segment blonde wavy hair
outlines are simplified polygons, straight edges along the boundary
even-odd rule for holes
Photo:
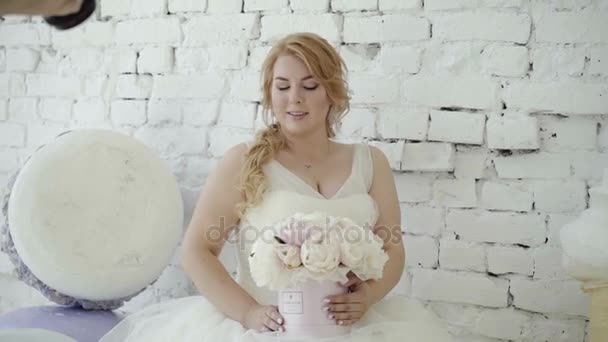
[[[237,213],[240,218],[248,208],[256,206],[261,200],[268,186],[262,167],[273,159],[276,152],[285,146],[285,140],[279,123],[274,123],[274,116],[272,112],[272,99],[271,94],[275,63],[280,56],[289,55],[299,58],[307,67],[313,76],[325,89],[330,102],[330,108],[326,121],[328,138],[334,137],[342,119],[349,109],[349,93],[346,78],[347,69],[344,61],[333,46],[317,34],[309,33],[295,33],[286,36],[275,43],[263,62],[261,80],[262,92],[263,120],[266,127],[258,132],[252,145],[246,154],[240,174],[238,187],[244,194],[244,202],[237,204]]]

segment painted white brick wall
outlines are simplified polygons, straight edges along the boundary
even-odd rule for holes
[[[207,13],[213,14],[220,13],[241,13],[243,6],[243,0],[208,0]]]
[[[168,0],[168,9],[169,13],[186,12],[204,12],[207,5],[207,0]]]
[[[115,42],[119,45],[142,44],[157,44],[178,45],[182,37],[182,32],[180,22],[178,18],[174,18],[142,19],[134,19],[120,22],[116,24]]]
[[[523,5],[526,1],[524,0],[484,0],[480,1],[476,0],[425,0],[425,7],[430,10],[439,10],[462,9],[468,9],[478,7],[494,7],[499,8],[518,7]]]
[[[488,74],[498,76],[504,76],[521,77],[525,75],[529,68],[529,54],[527,48],[522,46],[496,45],[490,45],[484,49],[481,56],[483,62],[484,68]]]
[[[64,31],[52,31],[52,42],[54,46],[69,47],[95,46],[104,47],[111,45],[114,41],[115,25],[111,22],[91,22],[84,26],[80,26],[72,30]]]
[[[508,244],[522,244],[528,246],[537,246],[544,243],[545,237],[544,217],[535,213],[533,214],[521,214],[509,212],[475,211],[473,210],[453,209],[448,212],[446,219],[446,227],[448,231],[452,231],[457,238],[461,238],[468,241],[501,243]]]
[[[408,143],[404,146],[401,166],[401,170],[410,171],[418,170],[423,171],[452,171],[454,168],[454,160],[455,150],[454,145],[445,143],[438,143],[430,142],[428,143]]]
[[[351,101],[355,104],[359,104],[366,103],[370,104],[393,103],[399,98],[399,80],[395,78],[389,78],[377,76],[373,76],[362,74],[353,74],[350,77],[350,84],[353,92]]]
[[[39,74],[34,73],[26,75],[27,92],[27,96],[54,97],[78,98],[81,94],[82,90],[80,77],[76,76],[67,76],[47,74]],[[11,95],[26,95],[17,89],[11,87]],[[49,84],[55,85],[49,88]],[[21,88],[21,87],[15,84],[15,87]]]
[[[586,115],[590,114],[605,115],[605,110],[608,106],[608,86],[604,83],[583,83],[575,80],[568,82],[526,82],[518,81],[510,83],[505,90],[505,99],[506,105],[510,108],[521,109],[531,113],[549,113],[579,115]],[[573,97],[578,100],[572,101]]]
[[[529,317],[528,315],[512,309],[485,310],[479,317],[475,325],[474,331],[479,334],[490,337],[508,340],[515,340],[520,338],[525,330],[529,325]]]
[[[344,18],[344,42],[349,43],[395,42],[412,41],[416,41],[428,39],[430,35],[430,24],[427,19],[408,15],[386,14],[387,15],[364,17],[348,16]]]
[[[0,25],[0,194],[9,178],[39,145],[47,143],[65,129],[84,127],[113,129],[139,138],[169,163],[180,183],[188,221],[203,180],[223,153],[232,145],[251,138],[260,123],[259,66],[274,39],[290,32],[310,30],[322,35],[335,45],[347,61],[353,108],[344,120],[339,138],[347,142],[366,140],[386,153],[396,178],[408,266],[397,291],[425,301],[450,324],[459,341],[586,341],[588,299],[561,267],[559,229],[588,206],[588,187],[596,185],[608,163],[608,10],[605,0],[539,1],[517,0],[152,0],[101,0],[99,14],[83,26],[64,32],[54,30],[37,18],[8,16]],[[179,267],[177,257],[156,284],[128,304],[130,309],[196,292]],[[14,279],[8,259],[0,255],[0,313],[19,307],[47,303],[40,295]],[[231,271],[235,265],[227,252],[221,257]]]
[[[131,0],[131,9],[130,13],[131,17],[149,17],[166,13],[167,9],[167,0]]]
[[[534,150],[539,148],[539,132],[537,118],[517,115],[505,116],[503,117],[489,117],[487,124],[487,144],[490,149],[517,149],[522,150],[529,149]]]
[[[419,9],[422,5],[422,0],[380,0],[378,5],[380,11],[402,10],[409,9]]]
[[[108,116],[108,109],[106,104],[103,100],[94,98],[87,99],[77,100],[74,106],[74,120],[79,123],[92,124],[102,124],[107,120]]]
[[[510,283],[510,289],[513,296],[513,305],[518,308],[541,313],[557,313],[584,316],[588,315],[590,303],[589,297],[584,294],[580,288],[580,283],[576,281],[546,280],[536,281],[527,279],[513,278]],[[559,297],[561,300],[554,300]]]
[[[426,140],[429,122],[429,113],[425,110],[419,110],[415,108],[384,107],[381,116],[378,117],[378,134],[383,138],[390,139]]]
[[[412,295],[416,298],[441,301],[480,305],[490,307],[507,307],[508,303],[509,281],[504,279],[500,279],[478,274],[462,272],[456,272],[441,270],[413,269],[412,291]]]
[[[395,184],[398,196],[400,202],[428,202],[432,197],[432,179],[427,176],[408,174],[408,173],[395,175]]]
[[[114,96],[119,98],[144,99],[149,98],[153,84],[153,79],[152,75],[143,74],[139,75],[135,74],[123,74],[115,76],[114,82],[115,84],[113,90]]]
[[[527,191],[525,187],[517,184],[501,183],[489,181],[483,184],[482,191],[482,204],[483,208],[491,210],[519,211],[524,212],[530,211],[532,209],[533,199],[533,192]]]
[[[378,9],[378,0],[331,0],[331,6],[332,10],[341,12],[358,11],[370,11]]]
[[[290,15],[270,15],[261,17],[261,27],[262,27],[260,40],[263,42],[269,42],[289,33],[303,31],[310,31],[321,35],[331,42],[339,42],[341,35],[340,28],[341,28],[344,18],[336,14],[292,14]]]
[[[552,154],[541,152],[533,154],[527,154],[504,156],[494,156],[493,161],[496,172],[500,178],[510,179],[517,178],[538,178],[557,179],[568,178],[570,175],[570,168],[571,162],[568,157],[558,154]]]
[[[244,11],[247,12],[266,11],[264,12],[271,11],[280,12],[285,10],[289,10],[287,9],[288,1],[286,0],[245,0],[244,5]]]
[[[139,57],[137,60],[137,73],[144,74],[157,74],[170,72],[173,65],[173,48],[164,46],[166,47],[146,47],[139,52]]]
[[[520,13],[498,12],[492,11],[482,11],[474,13],[462,12],[464,13],[448,14],[437,17],[434,23],[434,31],[435,37],[449,41],[474,40],[501,41],[518,43],[522,44],[527,42],[530,35],[531,25],[531,21],[529,15]],[[500,26],[494,24],[500,22]]]
[[[142,100],[117,100],[112,102],[110,111],[110,115],[112,123],[117,126],[127,125],[136,126],[143,125],[146,121],[146,102]]]
[[[540,47],[531,52],[532,56],[535,78],[539,79],[555,80],[562,76],[580,77],[584,71],[585,63],[585,49],[581,48],[567,48],[545,47]]]
[[[488,270],[490,273],[498,275],[511,273],[530,276],[533,275],[534,269],[533,259],[529,252],[526,249],[518,247],[505,247],[496,246],[487,248],[487,254]]]
[[[458,241],[454,241],[445,239],[440,242],[440,248],[439,263],[441,268],[451,270],[458,270],[478,272],[486,272],[486,252],[484,246],[472,243]]]
[[[483,142],[483,136],[486,119],[485,114],[480,114],[461,112],[435,111],[431,111],[431,122],[428,135],[428,140],[467,144],[481,145]]]
[[[606,22],[604,13],[592,11],[592,8],[585,11],[581,11],[577,13],[559,12],[546,13],[538,18],[536,25],[536,41],[541,42],[564,43],[608,43],[608,37],[604,34],[608,29],[608,22]]]
[[[547,118],[540,122],[540,131],[542,136],[544,150],[549,151],[557,152],[583,150],[587,150],[594,151],[598,143],[598,122],[582,118],[571,118],[563,119]]]
[[[433,268],[437,266],[438,260],[438,244],[436,240],[431,237],[425,236],[404,235],[404,241],[405,249],[408,250],[408,257],[406,262],[407,266],[426,268]]]
[[[488,172],[490,159],[488,156],[488,151],[484,149],[476,149],[474,150],[468,150],[460,151],[454,158],[454,176],[457,178],[470,178],[479,179],[484,178],[484,175]]]
[[[433,237],[438,237],[445,225],[445,221],[443,211],[442,209],[429,207],[421,205],[419,206],[410,206],[403,202],[401,205],[402,229],[403,231],[419,235],[429,235]]]
[[[490,337],[513,340],[518,339],[522,336],[524,331],[529,325],[529,316],[523,313],[510,309],[499,309],[497,310],[489,310],[482,313],[476,323],[474,331],[479,334]]]
[[[314,12],[323,13],[328,11],[330,0],[289,0],[291,8],[294,12]]]
[[[472,208],[476,207],[478,201],[477,197],[475,179],[439,179],[433,185],[433,204],[437,206],[452,208]]]
[[[39,52],[34,50],[30,48],[21,48],[17,49],[7,49],[6,54],[6,71],[23,72],[30,72],[34,70],[38,63],[40,57]]]
[[[590,48],[590,60],[589,73],[592,75],[608,75],[608,48],[604,47],[599,47],[595,48]]]
[[[485,79],[456,77],[441,77],[417,76],[404,80],[404,96],[407,102],[434,108],[439,107],[461,107],[477,109],[487,109],[496,108],[499,103],[499,99],[498,92],[499,86],[497,82],[489,79]],[[437,94],[443,94],[438,97]]]
[[[536,315],[533,319],[532,324],[525,336],[528,336],[539,341],[580,341],[582,340],[589,341],[589,336],[586,332],[586,321],[582,319],[563,319],[546,315]]]

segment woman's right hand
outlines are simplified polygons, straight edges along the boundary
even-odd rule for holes
[[[245,328],[255,330],[259,332],[278,331],[284,331],[282,324],[284,323],[284,319],[280,314],[276,306],[255,304],[246,312],[242,323]]]

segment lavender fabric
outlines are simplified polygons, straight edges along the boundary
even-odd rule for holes
[[[112,300],[96,301],[72,297],[61,293],[47,285],[35,276],[21,259],[18,254],[15,247],[9,230],[8,209],[11,190],[16,181],[19,172],[16,173],[10,177],[7,186],[8,191],[3,197],[1,204],[4,218],[4,222],[0,222],[0,251],[6,253],[15,268],[14,272],[18,278],[20,280],[39,291],[46,298],[55,303],[62,305],[79,307],[89,310],[111,310],[119,308],[127,301],[145,290],[145,288],[127,297]],[[69,131],[61,134],[59,136],[69,133]],[[150,284],[151,286],[156,280]],[[30,159],[29,157],[25,163]]]
[[[0,316],[0,330],[5,329],[12,329],[31,328],[48,330],[60,333],[73,338],[79,342],[96,342],[119,322],[122,320],[123,316],[110,311],[87,311],[79,308],[55,306],[39,306],[14,310],[4,315]]]

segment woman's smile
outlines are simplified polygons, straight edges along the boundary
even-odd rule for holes
[[[308,113],[309,112],[297,111],[290,111],[286,113],[291,117],[296,120],[300,120],[304,118]]]

